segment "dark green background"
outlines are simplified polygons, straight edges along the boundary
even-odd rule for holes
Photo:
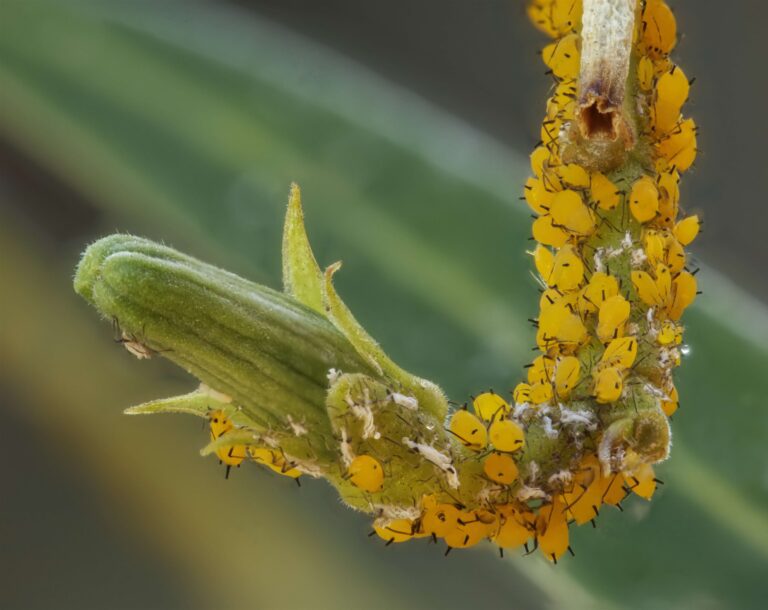
[[[698,76],[689,110],[702,127],[700,159],[683,186],[686,208],[703,213],[706,231],[694,247],[704,294],[687,317],[692,351],[680,372],[681,411],[675,416],[673,460],[658,469],[666,484],[652,504],[631,500],[624,515],[605,511],[596,530],[573,530],[575,557],[554,568],[537,557],[504,559],[484,546],[446,558],[424,541],[387,548],[367,536],[368,520],[341,507],[325,484],[307,481],[302,488],[254,467],[241,469],[227,482],[214,460],[196,456],[206,438],[197,421],[174,417],[125,418],[121,408],[152,398],[187,391],[195,382],[161,361],[139,362],[111,342],[111,331],[70,289],[71,272],[85,243],[117,229],[149,236],[273,286],[279,286],[279,228],[290,180],[303,186],[308,228],[322,264],[344,259],[337,287],[357,315],[399,363],[438,382],[457,400],[488,386],[505,389],[517,382],[534,340],[525,319],[535,313],[536,292],[525,253],[530,221],[518,198],[549,84],[535,53],[545,41],[530,27],[518,0],[359,2],[350,0],[246,2],[6,0],[0,7],[0,376],[3,417],[0,512],[0,608],[62,608],[762,608],[768,564],[768,410],[765,215],[762,199],[766,41],[760,24],[766,10],[756,3],[676,2],[683,38],[677,56],[689,76]]]

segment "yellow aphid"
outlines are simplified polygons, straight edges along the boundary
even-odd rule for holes
[[[545,355],[541,355],[534,359],[534,360],[528,368],[527,379],[530,384],[541,383],[548,383],[553,379],[555,371],[555,360],[552,358]]]
[[[553,0],[550,4],[550,18],[553,29],[560,35],[575,31],[581,22],[582,8],[582,0]]]
[[[674,129],[680,119],[681,110],[688,97],[690,89],[689,81],[680,67],[674,66],[671,71],[661,76],[658,80],[655,92],[655,100],[652,107],[652,117],[654,130],[658,133],[666,133]]]
[[[540,309],[543,311],[556,304],[564,305],[574,312],[579,306],[579,293],[577,292],[562,293],[555,289],[550,288],[543,292],[540,299]]]
[[[673,296],[672,301],[668,309],[668,314],[671,320],[679,320],[683,312],[695,299],[697,292],[697,283],[695,277],[690,273],[683,271],[673,280],[672,285]]]
[[[625,325],[629,317],[631,309],[629,302],[622,295],[616,295],[605,300],[600,307],[598,317],[598,324],[597,331],[598,337],[604,344],[613,339],[623,336]]]
[[[504,485],[511,485],[518,477],[518,468],[513,458],[506,454],[493,452],[485,460],[483,464],[484,472],[489,479],[497,483]]]
[[[350,481],[357,487],[369,493],[374,493],[380,491],[383,486],[384,478],[384,473],[381,465],[374,457],[367,455],[360,455],[353,459],[348,468],[347,473]]]
[[[657,307],[663,305],[664,303],[659,292],[659,289],[655,280],[651,275],[644,271],[631,271],[631,280],[640,299],[647,305],[653,307]]]
[[[302,473],[301,471],[294,467],[284,459],[280,459],[274,464],[270,466],[273,471],[283,476],[286,476],[290,478],[298,478]]]
[[[492,541],[501,548],[510,549],[522,546],[533,536],[533,525],[535,522],[535,516],[530,512],[523,512],[510,504],[497,507],[500,523],[497,532],[492,536]]]
[[[543,146],[539,146],[531,153],[530,158],[531,169],[536,177],[541,178],[545,166],[549,161],[551,154],[547,148]]]
[[[284,457],[280,452],[273,449],[256,447],[250,447],[249,452],[253,460],[266,466],[275,472],[283,476],[287,476],[291,478],[297,478],[302,474],[301,471],[293,467]]]
[[[529,3],[527,9],[528,16],[531,22],[540,30],[553,38],[558,37],[559,33],[554,28],[551,18],[551,10],[552,0],[536,0]]]
[[[686,255],[682,245],[675,237],[671,237],[668,241],[667,249],[664,263],[665,262],[672,274],[675,275],[682,271],[686,263]]]
[[[550,211],[554,225],[562,227],[574,234],[581,236],[587,236],[592,234],[596,228],[596,222],[594,214],[590,208],[585,204],[580,194],[572,190],[565,190],[556,194],[551,202]]]
[[[274,449],[272,449],[261,447],[249,447],[249,453],[254,461],[267,465],[271,465],[274,464],[276,458]]]
[[[572,488],[564,492],[564,497],[567,507],[567,515],[576,521],[577,525],[582,525],[596,518],[599,514],[599,508],[602,503],[603,488],[600,483],[600,465],[597,457],[592,453],[583,458],[578,470],[575,474],[574,483]]]
[[[537,383],[546,383],[551,379],[555,371],[555,363],[554,359],[547,356],[537,356],[528,368],[528,383],[532,384]]]
[[[551,98],[550,98],[557,106],[562,107],[570,103],[575,101],[577,94],[578,88],[575,82],[564,81],[557,84]]]
[[[632,214],[638,222],[644,223],[653,219],[657,214],[659,207],[659,194],[655,182],[648,175],[636,180],[632,187],[629,198],[629,206]]]
[[[531,402],[531,386],[526,383],[520,383],[513,389],[513,398],[516,404],[522,404]]]
[[[623,501],[627,494],[624,488],[623,482],[623,478],[618,472],[601,478],[602,494],[602,499],[603,503],[613,506],[617,506]]]
[[[455,412],[451,419],[449,428],[452,434],[465,446],[474,451],[481,451],[487,446],[487,431],[482,421],[477,417],[464,409]]]
[[[679,395],[677,390],[673,385],[668,393],[667,399],[663,400],[661,405],[662,409],[667,416],[670,417],[675,413],[679,406]]]
[[[562,182],[560,179],[558,172],[559,167],[557,166],[548,165],[544,170],[541,178],[548,189],[554,192],[560,192],[564,187]]]
[[[555,193],[547,189],[542,179],[530,177],[526,182],[524,188],[524,196],[526,201],[534,212],[541,215],[547,214],[551,206]]]
[[[234,428],[234,426],[230,419],[228,418],[223,410],[210,411],[208,415],[210,434],[213,441]]]
[[[607,346],[600,361],[601,365],[609,367],[615,367],[621,370],[630,368],[634,363],[637,355],[638,347],[637,339],[633,337],[623,337],[612,340]]]
[[[621,199],[621,193],[614,183],[601,173],[594,173],[591,177],[591,198],[598,206],[602,210],[608,211],[617,207]]]
[[[539,548],[546,558],[556,563],[559,558],[569,549],[569,535],[565,504],[561,498],[557,497],[553,503],[541,507],[536,521],[536,537]]]
[[[566,351],[574,349],[587,340],[587,330],[579,316],[575,314],[565,304],[557,303],[541,312],[539,320],[539,329],[537,333],[537,343],[544,353],[558,346]]]
[[[225,464],[227,467],[225,476],[228,477],[232,466],[238,467],[246,458],[248,454],[246,445],[236,445],[229,447],[223,447],[216,450],[216,454],[221,463]],[[210,437],[213,442],[224,434],[234,429],[234,425],[222,409],[210,412],[208,416],[209,420]]]
[[[510,420],[501,420],[491,424],[489,432],[490,442],[497,451],[506,452],[513,452],[522,448],[524,444],[524,440],[525,436],[523,430],[514,422]]]
[[[562,291],[569,291],[577,289],[582,283],[584,275],[584,265],[575,248],[570,245],[564,245],[553,258],[553,266],[548,284]]]
[[[638,80],[638,84],[643,91],[650,91],[653,87],[655,72],[653,62],[647,55],[640,58],[638,65],[637,72]]]
[[[566,36],[546,46],[542,52],[542,58],[544,62],[551,70],[554,75],[562,80],[574,80],[578,77],[580,63],[579,38],[577,34],[573,33]]]
[[[641,300],[647,305],[654,307],[666,306],[670,304],[671,299],[672,283],[671,274],[668,267],[662,263],[656,266],[655,270],[656,278],[651,277],[647,272],[641,271],[635,271],[631,272],[631,279],[637,293]]]
[[[686,246],[693,242],[699,233],[700,227],[700,222],[697,215],[692,215],[682,220],[675,225],[674,232],[675,236],[682,246]]]
[[[540,244],[539,243],[533,253],[534,261],[537,271],[544,282],[549,286],[554,285],[549,282],[552,274],[555,259],[554,255],[550,249]]]
[[[666,237],[656,230],[647,230],[644,235],[643,239],[644,247],[644,251],[650,264],[654,266],[659,263],[664,262],[666,257],[666,247],[667,241]]]
[[[647,500],[651,500],[657,486],[655,475],[653,468],[650,464],[642,464],[630,473],[624,473],[624,479],[627,487],[635,494]]]
[[[687,119],[678,125],[678,127],[661,139],[656,146],[656,152],[664,161],[664,166],[667,168],[675,167],[678,171],[683,172],[690,168],[696,158],[697,150],[696,125],[692,119]]]
[[[533,24],[543,32],[554,38],[576,30],[581,19],[582,7],[582,0],[534,0],[528,4],[528,15]]]
[[[641,33],[643,43],[650,54],[654,57],[661,57],[669,54],[676,44],[677,30],[675,17],[670,8],[661,0],[647,0],[642,16]]]
[[[385,525],[380,525],[374,524],[374,530],[378,536],[387,542],[387,544],[396,543],[401,543],[410,540],[414,537],[414,527],[413,522],[407,519],[397,519],[389,522]]]
[[[669,303],[671,299],[672,283],[672,278],[667,266],[663,264],[660,264],[655,267],[656,282],[662,303]]]
[[[443,537],[449,548],[467,548],[475,545],[485,538],[489,537],[494,531],[494,525],[496,521],[493,515],[485,511],[459,511],[459,515],[456,521],[455,527],[450,528]]]
[[[556,152],[557,148],[557,141],[561,130],[563,126],[563,120],[556,117],[546,119],[542,123],[540,133],[540,137],[544,145],[553,152]]]
[[[554,395],[554,392],[552,386],[549,382],[539,382],[531,385],[530,396],[530,402],[536,405],[544,404],[550,402]]]
[[[578,164],[573,163],[558,167],[557,170],[558,175],[563,185],[572,189],[588,189],[590,186],[590,177],[587,171]]]
[[[665,264],[673,275],[677,274],[685,267],[686,257],[683,247],[677,239],[667,231],[647,230],[644,236],[644,251],[648,259],[649,264],[654,268],[661,264]]]
[[[573,81],[563,81],[557,85],[549,102],[557,108],[556,116],[561,120],[566,121],[570,121],[574,119],[576,110],[576,93],[577,89]]]
[[[623,373],[618,367],[608,367],[599,371],[596,376],[594,394],[598,403],[605,404],[616,402],[621,396],[623,389]]]
[[[582,311],[589,312],[596,312],[607,299],[618,295],[618,283],[615,277],[606,274],[602,272],[597,272],[592,275],[588,284],[584,289],[580,299],[580,307]]]
[[[549,215],[538,217],[532,226],[532,233],[535,240],[542,244],[558,248],[563,246],[568,242],[570,235],[567,231],[560,227],[554,226],[552,217]]]
[[[421,526],[423,531],[428,535],[435,535],[436,537],[443,538],[451,530],[457,527],[457,523],[460,516],[460,512],[455,506],[448,504],[435,504],[437,505],[427,507],[422,518]]]
[[[675,170],[662,172],[658,178],[659,200],[659,215],[654,222],[670,229],[677,216],[680,196],[679,185],[679,173]]]
[[[667,320],[662,323],[657,336],[657,340],[660,345],[665,346],[675,344],[679,345],[682,341],[682,328],[673,322]]]
[[[558,359],[556,367],[555,380],[555,386],[557,393],[559,399],[566,399],[570,394],[579,381],[581,365],[577,357],[571,356],[567,356]]]
[[[486,421],[490,421],[502,418],[510,412],[510,407],[505,399],[491,391],[481,394],[474,398],[473,405],[475,412],[480,418]]]

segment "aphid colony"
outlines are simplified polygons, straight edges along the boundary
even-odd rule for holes
[[[567,154],[564,142],[579,110],[581,0],[532,0],[527,11],[536,26],[554,38],[541,56],[556,81],[541,128],[541,143],[531,155],[532,177],[526,181],[524,197],[534,214],[532,259],[541,288],[539,316],[535,319],[537,356],[527,368],[527,378],[511,391],[511,401],[489,390],[446,418],[447,403],[439,389],[400,370],[363,331],[332,289],[333,266],[321,277],[301,224],[285,232],[302,246],[301,272],[316,269],[317,306],[366,359],[362,372],[344,373],[331,368],[324,412],[306,410],[307,420],[281,420],[273,413],[267,424],[248,424],[249,411],[220,394],[216,410],[205,407],[206,393],[189,395],[190,406],[178,409],[207,417],[212,441],[206,451],[215,453],[228,471],[249,459],[292,479],[302,474],[329,479],[349,506],[375,515],[374,532],[389,544],[421,537],[463,549],[488,538],[502,550],[533,546],[554,563],[569,549],[569,525],[594,524],[603,505],[617,507],[630,492],[649,501],[658,487],[652,464],[668,457],[670,416],[679,408],[671,371],[680,364],[683,329],[679,319],[698,294],[695,273],[688,269],[685,248],[696,238],[701,224],[696,216],[679,218],[679,175],[692,166],[696,153],[696,127],[680,113],[691,88],[685,74],[668,59],[677,39],[674,15],[662,0],[638,2],[628,87],[633,146],[621,163],[599,169]],[[302,218],[297,186],[291,198],[295,218]],[[153,405],[133,412],[160,412]]]
[[[679,219],[679,175],[690,168],[696,156],[696,126],[680,115],[691,85],[682,70],[668,58],[676,42],[676,19],[663,0],[639,1],[629,87],[636,109],[637,146],[626,163],[605,174],[561,157],[563,136],[577,116],[580,57],[579,19],[581,0],[534,0],[528,8],[533,23],[556,40],[543,49],[542,58],[556,80],[541,130],[542,143],[531,155],[532,176],[525,184],[525,199],[535,215],[532,230],[537,245],[532,254],[542,288],[536,343],[541,353],[530,366],[527,381],[514,388],[515,413],[592,400],[599,405],[596,413],[603,424],[610,423],[612,412],[624,411],[638,400],[638,391],[657,395],[663,412],[670,417],[678,407],[678,395],[672,380],[672,369],[679,364],[683,329],[679,320],[698,292],[694,274],[687,269],[685,249],[697,236],[700,226],[697,215]],[[579,463],[559,486],[550,484],[544,503],[535,514],[557,525],[571,521],[582,524],[596,517],[601,504],[617,505],[629,490],[649,500],[656,486],[652,465],[636,456],[617,460],[600,453],[602,435],[598,432],[591,442],[584,442]],[[563,543],[550,557],[555,560],[565,549]],[[560,534],[567,540],[567,527]]]

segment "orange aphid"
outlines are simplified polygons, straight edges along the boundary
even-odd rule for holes
[[[574,80],[578,77],[580,59],[579,42],[579,37],[574,33],[566,36],[546,46],[542,52],[542,58],[545,64],[551,69],[553,74],[562,80]]]
[[[550,213],[553,220],[553,224],[579,236],[589,236],[596,230],[596,221],[594,213],[584,202],[580,194],[572,190],[565,190],[556,194],[551,202]]]
[[[647,500],[651,499],[657,487],[654,470],[652,466],[648,464],[642,464],[629,473],[624,473],[625,486],[635,494]]]
[[[565,501],[559,495],[552,503],[541,507],[536,522],[536,537],[540,551],[550,561],[556,562],[569,549],[569,535]]]
[[[696,158],[697,150],[696,125],[692,119],[686,119],[679,124],[675,129],[659,140],[656,146],[656,151],[658,155],[663,161],[663,169],[674,167],[679,171],[683,172],[690,168]]]
[[[562,228],[554,225],[552,217],[548,215],[539,217],[533,224],[532,229],[534,239],[540,243],[546,245],[559,248],[567,243],[570,237],[569,233]]]
[[[656,132],[663,134],[673,130],[680,120],[681,110],[688,97],[690,89],[689,81],[680,67],[674,66],[671,71],[661,76],[657,81],[654,102],[652,106],[652,115],[653,127]]]
[[[488,478],[497,483],[504,485],[511,485],[518,477],[518,469],[514,459],[510,456],[503,453],[493,452],[484,460],[483,467],[484,472]]]
[[[654,180],[648,176],[644,176],[636,181],[633,185],[629,197],[630,211],[638,222],[644,223],[653,219],[657,214],[659,207],[659,194]]]
[[[653,57],[661,57],[669,54],[676,44],[677,32],[676,20],[670,8],[661,0],[647,0],[642,14],[641,29],[641,40],[647,51]]]
[[[613,339],[623,336],[625,325],[629,317],[631,309],[629,302],[622,295],[616,295],[605,300],[601,305],[599,310],[597,331],[598,337],[604,344]]]
[[[520,509],[512,505],[503,505],[496,507],[499,514],[499,525],[497,530],[491,540],[500,547],[507,549],[516,548],[524,545],[534,534],[535,515],[528,510]]]
[[[609,211],[617,207],[621,199],[621,193],[613,182],[601,173],[594,173],[591,177],[591,197],[601,210]]]

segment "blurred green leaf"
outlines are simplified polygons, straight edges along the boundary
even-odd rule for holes
[[[310,234],[321,262],[346,258],[342,290],[351,308],[398,363],[440,382],[454,399],[492,385],[498,390],[515,384],[534,338],[525,321],[535,310],[536,292],[523,251],[530,231],[524,205],[512,205],[526,170],[524,156],[507,152],[395,89],[360,75],[360,69],[265,22],[201,2],[190,12],[184,3],[71,3],[68,8],[39,1],[6,3],[0,23],[0,128],[15,144],[98,203],[127,219],[138,218],[161,237],[200,239],[200,247],[237,255],[241,273],[277,285],[280,224],[287,186],[294,180],[302,185]],[[760,607],[768,558],[768,487],[766,483],[768,312],[725,278],[705,267],[699,278],[705,293],[686,319],[692,351],[678,374],[682,408],[675,417],[673,458],[658,470],[667,485],[650,506],[633,500],[626,514],[603,514],[597,531],[573,531],[578,558],[551,571],[536,561],[514,562],[562,607],[590,607],[592,594],[628,607]],[[470,582],[482,587],[482,574]]]

